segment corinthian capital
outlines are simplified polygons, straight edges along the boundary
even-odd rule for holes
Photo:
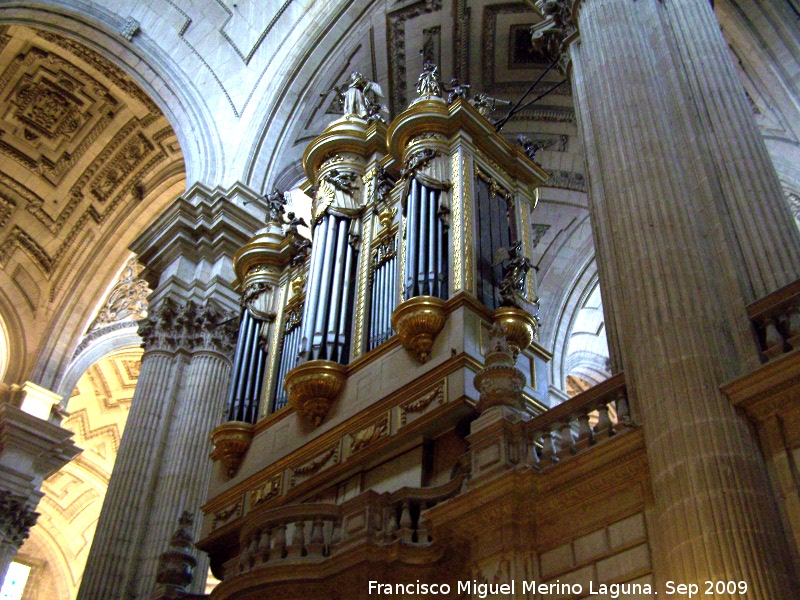
[[[182,350],[192,352],[207,350],[214,351],[227,355],[231,354],[235,345],[237,329],[235,319],[210,305],[201,306],[190,300],[181,306],[168,297],[139,325],[139,333],[143,340],[145,351],[157,350],[168,351]]]
[[[573,18],[573,10],[576,0],[536,0],[535,6],[545,19],[531,27],[532,44],[544,44],[547,54],[560,57],[559,64],[562,71],[567,73],[569,65],[569,52],[565,41],[577,31],[577,24]]]
[[[10,543],[19,548],[28,537],[30,528],[34,525],[39,515],[28,506],[24,499],[13,495],[5,490],[0,490],[0,535],[5,543]]]

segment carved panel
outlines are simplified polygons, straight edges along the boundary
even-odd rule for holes
[[[404,426],[429,410],[443,404],[446,400],[446,381],[442,381],[436,388],[400,405],[400,427]]]
[[[290,487],[294,487],[299,483],[313,476],[331,466],[339,464],[340,460],[340,445],[337,443],[328,449],[306,462],[292,469],[291,472]]]

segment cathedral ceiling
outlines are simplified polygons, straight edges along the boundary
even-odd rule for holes
[[[89,48],[53,33],[16,26],[0,28],[0,269],[0,287],[21,322],[36,322],[40,335],[53,314],[71,307],[73,291],[82,292],[88,281],[80,281],[88,265],[102,254],[109,281],[121,267],[122,253],[132,233],[121,227],[132,218],[140,218],[146,208],[155,209],[173,198],[155,198],[153,193],[169,179],[183,180],[183,157],[175,134],[157,105],[123,72]],[[35,350],[39,341],[26,330],[26,351]]]
[[[447,83],[454,77],[471,86],[470,94],[482,93],[506,101],[516,101],[553,61],[545,49],[531,44],[529,28],[542,17],[526,2],[493,3],[482,0],[417,0],[409,2],[376,2],[366,14],[346,28],[333,51],[311,56],[302,77],[295,79],[296,100],[284,120],[270,131],[265,131],[263,144],[250,169],[253,187],[264,189],[274,184],[289,185],[302,176],[299,164],[305,146],[342,112],[332,87],[343,82],[352,71],[359,71],[381,86],[389,113],[387,120],[403,111],[416,94],[415,87],[425,56],[440,65],[442,78]],[[519,113],[504,129],[504,135],[514,141],[521,133],[547,146],[550,152],[579,151],[570,86],[566,84],[544,99]],[[554,69],[545,76],[528,97],[532,99],[564,78]],[[561,180],[575,187],[574,177],[565,173]],[[509,107],[503,106],[490,116],[499,118]]]

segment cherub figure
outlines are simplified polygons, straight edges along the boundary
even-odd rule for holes
[[[485,116],[503,106],[507,106],[511,105],[511,102],[496,98],[491,97],[484,93],[477,93],[470,102],[478,111],[481,115]]]
[[[459,98],[466,100],[468,99],[470,85],[466,84],[461,84],[458,78],[452,78],[449,85],[449,88],[446,88],[448,95],[447,101],[448,105],[452,104]]]
[[[305,221],[302,217],[297,217],[294,212],[288,212],[286,216],[287,217],[284,222],[287,226],[287,235],[292,234],[299,236],[298,230],[298,226],[309,227]]]

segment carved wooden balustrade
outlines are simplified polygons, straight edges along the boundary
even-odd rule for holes
[[[241,553],[237,559],[225,566],[232,577],[260,568],[300,562],[319,562],[349,551],[355,546],[367,543],[382,546],[398,543],[409,546],[430,546],[433,542],[424,517],[424,511],[457,494],[462,488],[462,477],[458,476],[445,485],[429,488],[403,488],[393,493],[380,494],[368,491],[341,505],[317,503],[297,504],[272,509],[250,519],[240,534]]]
[[[535,468],[544,468],[582,451],[634,426],[630,413],[626,391],[624,373],[619,373],[609,379],[536,417],[525,424],[526,438],[530,443],[528,447],[528,460]]]
[[[800,348],[800,279],[755,302],[747,307],[748,314],[755,327],[762,354],[767,361],[771,360],[794,349]]]

